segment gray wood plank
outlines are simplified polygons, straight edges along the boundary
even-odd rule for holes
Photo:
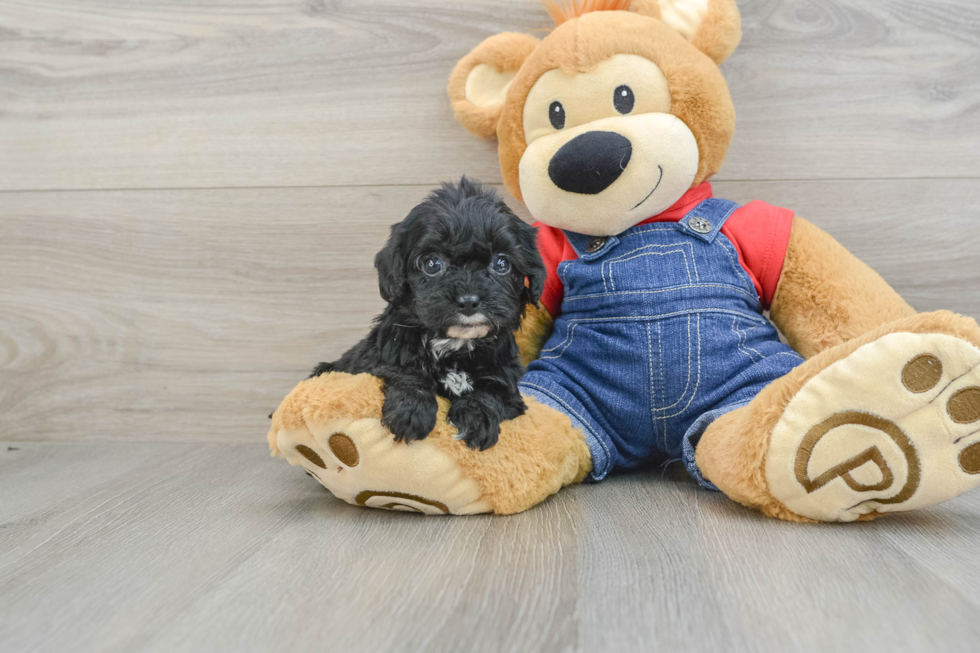
[[[0,214],[0,437],[22,440],[95,439],[197,441],[254,441],[265,433],[267,415],[318,360],[333,360],[365,333],[371,319],[382,307],[371,262],[391,223],[398,221],[429,189],[420,187],[253,190],[7,193]],[[980,182],[967,180],[831,182],[718,182],[717,193],[741,201],[758,198],[793,208],[833,234],[891,281],[920,310],[949,309],[980,317],[980,268],[975,264],[980,245]]]
[[[85,521],[93,510],[97,511],[121,488],[126,488],[135,482],[149,483],[176,472],[174,463],[185,465],[193,446],[145,443],[137,447],[125,444],[110,446],[76,447],[60,450],[56,447],[39,447],[26,443],[0,442],[0,570],[15,566],[35,549],[63,533],[67,527]]]
[[[280,0],[134,3],[106,0],[79,4],[70,0],[2,0],[0,14],[0,189],[152,188],[401,184],[430,184],[465,170],[488,181],[500,181],[493,144],[479,142],[454,123],[444,91],[453,64],[486,36],[502,31],[528,31],[549,26],[544,12],[535,0],[474,0],[463,3],[417,0],[298,2]],[[916,177],[980,177],[977,144],[980,132],[980,79],[975,73],[980,53],[980,7],[972,0],[834,0],[817,3],[792,0],[743,0],[745,42],[725,67],[739,114],[739,126],[723,180]]]
[[[717,495],[697,489],[680,468],[651,469],[568,490],[529,512],[511,517],[428,518],[353,508],[336,500],[297,470],[267,457],[261,445],[106,443],[14,443],[16,452],[0,446],[0,497],[15,491],[38,500],[0,504],[0,640],[8,651],[437,651],[647,651],[651,650],[808,651],[973,650],[980,636],[977,543],[980,495],[974,493],[930,510],[859,525],[811,526],[770,521]]]
[[[0,439],[0,516],[0,639],[4,651],[375,651],[892,650],[974,650],[980,637],[979,493],[930,510],[865,525],[812,527],[772,522],[694,486],[679,469],[650,470],[568,490],[528,513],[508,518],[429,519],[350,508],[264,450],[265,415],[314,361],[335,357],[362,335],[380,307],[371,260],[388,230],[436,182],[465,172],[499,183],[494,144],[478,142],[453,123],[443,89],[456,59],[492,32],[540,28],[548,23],[533,0],[288,2],[273,0],[140,3],[0,0]],[[979,6],[972,0],[742,0],[744,44],[725,67],[739,114],[738,134],[715,191],[742,202],[757,198],[789,207],[828,230],[885,276],[921,311],[947,307],[980,318],[980,158]],[[218,189],[120,192],[9,192],[26,189],[183,188]]]
[[[670,648],[701,650],[818,650],[822,651],[969,650],[979,635],[967,615],[974,611],[980,596],[975,588],[959,588],[933,573],[928,562],[931,558],[956,558],[955,570],[972,574],[968,551],[976,546],[976,536],[964,540],[961,548],[935,539],[943,521],[961,532],[978,504],[975,496],[963,497],[946,506],[869,525],[804,525],[774,522],[686,481],[684,471],[676,467],[668,489],[644,474],[622,478],[604,497],[581,488],[582,497],[596,506],[583,520],[589,524],[589,537],[578,545],[591,556],[590,583],[581,589],[591,596],[617,597],[615,601],[595,601],[583,617],[589,621],[608,624],[624,638],[611,648],[643,650],[646,642],[655,640]],[[582,648],[603,647],[603,632],[593,632]]]

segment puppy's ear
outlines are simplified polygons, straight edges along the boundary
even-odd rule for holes
[[[390,235],[384,247],[375,257],[375,266],[378,272],[380,293],[385,302],[392,303],[398,301],[407,293],[408,287],[406,272],[406,240],[405,236],[406,228],[403,222],[392,226]]]
[[[547,274],[544,264],[537,247],[537,229],[524,223],[519,222],[519,242],[522,250],[523,266],[523,271],[528,280],[523,292],[524,303],[537,305],[543,292]]]

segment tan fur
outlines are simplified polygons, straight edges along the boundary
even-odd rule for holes
[[[512,33],[501,33],[486,39],[456,65],[450,76],[448,91],[456,119],[470,132],[482,138],[491,138],[496,132],[498,120],[503,107],[481,108],[466,99],[466,82],[471,71],[479,64],[489,64],[501,73],[506,72],[517,71],[527,57],[539,44],[539,40],[526,34]]]
[[[706,431],[696,449],[696,460],[703,474],[729,497],[749,507],[758,509],[768,516],[791,521],[813,521],[794,513],[771,496],[765,476],[765,455],[768,448],[770,435],[788,403],[806,382],[833,363],[849,355],[862,346],[890,333],[942,333],[960,338],[980,347],[980,328],[973,319],[945,311],[910,316],[877,327],[850,341],[823,350],[765,389],[748,405],[719,418]],[[863,518],[873,519],[874,515]]]
[[[873,270],[855,257],[827,233],[798,216],[794,221],[781,276],[771,308],[771,319],[786,337],[790,345],[803,356],[809,358],[826,349],[848,341],[886,323],[916,314],[914,310]]]
[[[683,121],[693,132],[700,151],[699,169],[692,188],[718,171],[727,152],[734,130],[735,114],[727,86],[717,66],[675,31],[658,20],[634,13],[618,12],[589,13],[558,26],[527,58],[513,82],[497,126],[498,150],[502,174],[509,191],[518,199],[522,199],[519,183],[519,164],[526,147],[523,125],[523,107],[530,90],[539,77],[549,70],[560,68],[570,74],[586,71],[615,54],[624,53],[644,56],[659,66],[668,81],[671,98],[671,112]]]
[[[553,329],[553,319],[545,308],[529,304],[520,328],[514,333],[520,352],[521,363],[526,366],[532,361],[538,358],[540,351],[551,334]]]
[[[581,482],[592,469],[591,456],[582,434],[574,429],[565,414],[526,398],[528,409],[525,415],[502,424],[500,442],[485,452],[475,452],[453,438],[457,431],[446,420],[449,402],[440,397],[438,423],[427,439],[453,458],[464,471],[464,475],[475,480],[480,486],[484,497],[498,514],[510,514],[524,510],[540,502],[566,485]],[[280,429],[315,426],[337,418],[380,418],[384,399],[381,380],[367,374],[330,373],[300,382],[274,413],[268,438],[272,455],[280,454],[275,440]]]
[[[581,482],[592,469],[591,455],[582,434],[572,426],[568,417],[558,411],[526,397],[527,413],[519,418],[502,423],[500,439],[496,445],[483,452],[474,451],[452,437],[457,431],[444,420],[449,403],[441,399],[442,408],[437,426],[430,436],[441,450],[451,455],[464,471],[464,475],[476,480],[482,489],[483,497],[493,508],[495,514],[513,514],[530,508],[567,485]]]
[[[741,19],[737,6],[733,0],[709,0],[706,12],[691,41],[693,45],[712,59],[716,64],[720,64],[734,52],[741,39]],[[600,11],[631,10],[640,15],[660,19],[663,14],[658,0],[586,0],[544,0],[543,4],[557,26],[588,13]]]
[[[630,9],[638,14],[653,18],[660,19],[661,17],[661,11],[660,6],[657,0],[633,0]]]
[[[557,26],[561,24],[584,14],[599,11],[629,10],[632,0],[544,0],[543,5]]]
[[[345,417],[351,416],[380,419],[382,402],[378,402],[384,382],[369,374],[348,375],[344,374],[331,374],[302,381],[287,395],[273,415],[268,436],[271,454],[276,457],[280,453],[276,444],[276,435],[280,429],[293,429],[310,422],[316,422],[340,416]],[[329,384],[324,382],[328,377],[332,380]]]
[[[720,65],[734,52],[741,40],[741,18],[736,4],[731,0],[710,0],[707,11],[692,40],[693,45],[712,59],[715,63]]]

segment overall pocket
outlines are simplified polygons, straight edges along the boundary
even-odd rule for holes
[[[608,293],[675,288],[695,285],[699,284],[699,275],[695,259],[693,242],[677,242],[666,244],[648,244],[629,249],[603,261],[601,265],[601,273],[604,292]]]
[[[695,313],[644,323],[647,335],[646,349],[649,366],[651,413],[655,423],[660,423],[661,430],[666,427],[666,421],[681,415],[690,407],[698,395],[702,379],[702,349],[701,345],[702,315]]]

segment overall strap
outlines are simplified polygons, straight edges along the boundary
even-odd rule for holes
[[[741,205],[729,200],[714,198],[709,198],[698,204],[677,223],[678,230],[684,233],[708,243],[712,243],[725,223]]]
[[[677,223],[677,230],[709,243],[713,242],[718,233],[728,219],[741,205],[729,200],[710,198],[698,204]],[[580,259],[588,260],[600,257],[620,242],[616,236],[601,237],[590,236],[564,230],[567,240]]]
[[[603,255],[611,248],[619,243],[619,239],[614,236],[590,236],[568,231],[564,231],[566,238],[573,249],[580,259],[588,260],[597,258]]]

